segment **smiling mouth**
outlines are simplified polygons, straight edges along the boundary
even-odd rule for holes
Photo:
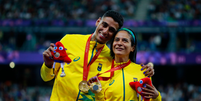
[[[116,48],[116,50],[121,51],[125,49],[122,48]]]
[[[100,34],[100,38],[102,39],[106,39],[106,38],[101,32]]]

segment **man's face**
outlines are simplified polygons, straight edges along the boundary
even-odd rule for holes
[[[105,17],[101,19],[100,17],[96,22],[96,26],[97,26],[94,35],[95,33],[95,37],[97,41],[98,42],[102,44],[106,43],[108,41],[113,37],[114,33],[118,30],[119,26],[118,22],[116,22],[112,19],[114,18],[109,17]]]

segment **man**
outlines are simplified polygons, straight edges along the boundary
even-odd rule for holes
[[[68,55],[72,60],[73,61],[69,64],[64,64],[64,69],[66,76],[62,77],[60,77],[60,75],[62,71],[60,68],[60,64],[58,62],[55,66],[55,67],[54,71],[53,71],[52,67],[53,63],[52,59],[51,51],[54,51],[53,46],[54,48],[54,44],[51,44],[49,48],[45,51],[43,52],[43,56],[44,62],[41,68],[41,76],[44,81],[49,81],[55,78],[54,85],[53,87],[51,96],[50,101],[64,101],[69,100],[67,101],[84,100],[94,100],[95,98],[94,94],[89,90],[90,91],[85,92],[81,91],[78,86],[83,82],[87,81],[89,79],[99,73],[110,69],[111,68],[107,68],[111,65],[112,58],[110,55],[110,49],[106,46],[106,42],[110,40],[118,30],[122,27],[123,23],[123,17],[118,13],[114,11],[107,11],[102,17],[97,20],[95,24],[96,28],[93,34],[89,35],[82,35],[74,34],[66,35],[60,40],[64,46],[68,50],[66,51]],[[154,72],[153,71],[153,66],[143,66],[143,68],[149,68],[145,71],[152,71],[150,72],[145,72],[149,74],[148,75],[152,76]],[[53,72],[57,75],[53,76],[52,77]],[[108,76],[107,74],[104,76]]]

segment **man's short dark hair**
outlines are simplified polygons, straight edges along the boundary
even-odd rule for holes
[[[124,22],[123,18],[121,14],[115,11],[111,10],[110,10],[105,13],[104,14],[102,17],[102,18],[107,17],[111,17],[115,20],[114,21],[118,22],[119,26],[119,30],[123,25],[123,21]]]

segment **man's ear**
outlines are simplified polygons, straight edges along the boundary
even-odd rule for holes
[[[101,20],[101,17],[99,17],[96,22],[95,24],[97,27],[100,22]]]

